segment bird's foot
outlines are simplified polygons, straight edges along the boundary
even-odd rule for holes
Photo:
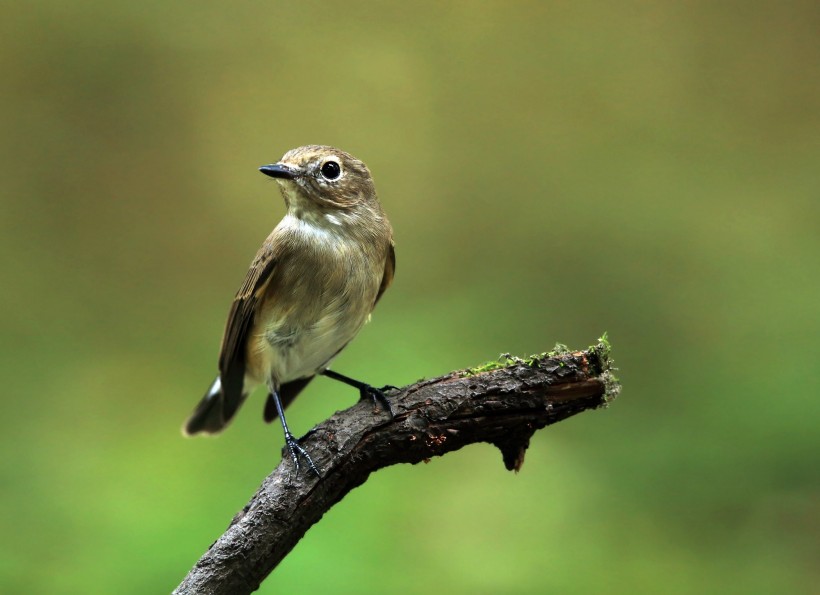
[[[393,390],[397,390],[397,387],[390,385],[386,385],[380,388],[377,388],[367,384],[363,384],[360,388],[360,399],[370,399],[373,403],[376,409],[380,406],[390,414],[391,418],[395,416],[395,413],[385,393],[386,391]]]
[[[353,387],[359,390],[361,399],[371,399],[377,408],[380,404],[393,417],[395,414],[385,394],[386,391],[393,390],[398,390],[396,386],[388,385],[381,388],[376,388],[366,383],[351,378],[326,368],[321,374],[338,381]]]
[[[309,469],[319,478],[321,478],[321,474],[308,453],[306,449],[301,446],[296,438],[289,432],[285,434],[286,445],[289,451],[295,467],[297,474],[300,468],[299,460],[299,456],[303,457],[307,464]]]

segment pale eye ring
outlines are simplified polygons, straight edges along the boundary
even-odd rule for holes
[[[321,166],[320,171],[322,175],[326,180],[333,181],[337,180],[341,175],[341,168],[338,162],[332,160],[328,160]]]

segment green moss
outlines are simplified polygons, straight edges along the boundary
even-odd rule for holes
[[[598,343],[589,347],[589,351],[591,355],[590,362],[594,372],[604,383],[605,388],[604,401],[604,407],[615,400],[620,393],[621,387],[619,380],[613,372],[618,369],[614,366],[614,361],[611,357],[611,346],[606,332],[598,339]]]
[[[552,351],[533,354],[523,358],[506,353],[500,355],[497,360],[487,362],[477,366],[464,370],[460,375],[466,377],[507,367],[514,365],[524,365],[533,366],[544,359],[558,357],[572,353],[570,349],[565,345],[557,343]]]
[[[564,344],[560,343],[556,343],[552,351],[547,353],[541,354],[541,358],[546,357],[558,357],[571,354],[573,352]]]
[[[602,407],[606,407],[619,396],[621,390],[621,386],[619,381],[612,371],[608,370],[599,375],[599,378],[603,381],[605,389],[603,399],[604,403]]]
[[[464,377],[471,376],[499,369],[520,363],[524,360],[509,354],[501,354],[497,360],[486,362],[480,365],[465,370],[460,374]]]

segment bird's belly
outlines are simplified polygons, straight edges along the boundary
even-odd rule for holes
[[[349,308],[330,309],[312,322],[304,321],[297,323],[284,319],[270,319],[257,337],[254,375],[260,383],[272,378],[279,384],[314,375],[324,369],[330,361],[348,342],[352,340],[367,320],[368,312],[351,312]]]

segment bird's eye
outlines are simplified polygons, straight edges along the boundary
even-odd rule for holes
[[[328,180],[335,180],[339,178],[341,174],[341,168],[339,164],[335,161],[326,161],[321,167],[321,173],[324,178]]]

